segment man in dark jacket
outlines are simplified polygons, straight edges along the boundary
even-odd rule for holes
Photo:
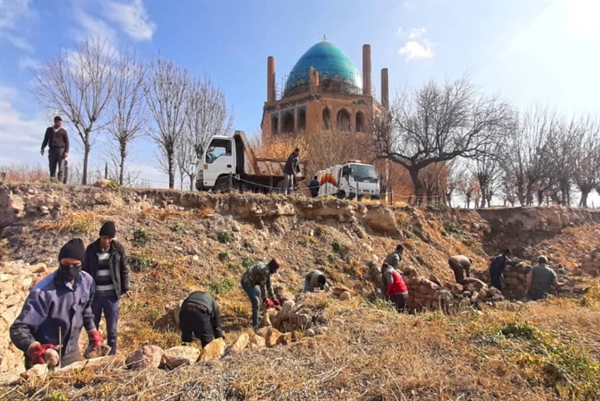
[[[310,192],[312,197],[316,197],[318,196],[320,184],[318,180],[316,174],[313,179],[310,183],[309,186]]]
[[[10,337],[15,346],[24,352],[26,369],[30,369],[33,365],[44,363],[44,352],[48,349],[57,349],[60,344],[61,365],[66,366],[81,359],[78,342],[82,327],[86,330],[91,345],[98,346],[103,340],[94,323],[91,307],[95,289],[93,280],[89,274],[81,271],[82,265],[85,255],[85,249],[82,239],[72,239],[61,248],[58,256],[59,268],[40,282],[31,290],[19,315],[10,328]]]
[[[47,128],[41,148],[41,154],[44,155],[45,147],[48,146],[49,150],[48,155],[49,161],[50,177],[52,180],[56,179],[56,174],[57,166],[59,169],[59,178],[62,179],[63,172],[61,160],[67,159],[69,150],[69,140],[67,132],[64,128],[61,127],[62,121],[61,117],[57,116],[54,119],[54,125]]]
[[[508,257],[512,254],[510,249],[506,249],[502,254],[494,258],[490,265],[489,271],[490,275],[490,279],[492,286],[501,291],[501,278],[506,266],[510,261]]]
[[[279,300],[275,296],[271,281],[271,275],[275,274],[279,268],[279,264],[274,258],[267,264],[263,263],[259,263],[251,267],[242,275],[241,280],[242,287],[247,294],[252,306],[252,326],[255,331],[258,330],[258,318],[261,298],[269,309],[280,304]]]
[[[107,340],[108,344],[111,348],[110,355],[115,355],[117,350],[117,330],[119,311],[119,299],[124,294],[131,296],[129,288],[129,274],[124,247],[114,239],[116,235],[116,228],[114,222],[108,221],[102,227],[99,234],[99,239],[87,247],[85,255],[84,271],[90,274],[95,282],[95,296],[92,304],[95,326],[99,327],[103,311],[106,320]]]
[[[200,340],[203,347],[215,339],[224,337],[222,332],[221,323],[221,318],[219,308],[214,297],[207,293],[202,291],[197,291],[190,294],[183,302],[179,316],[183,343],[192,343],[192,333]]]
[[[284,177],[285,175],[284,183],[285,195],[290,194],[294,187],[295,182],[297,177],[297,173],[300,173],[299,157],[300,149],[296,148],[289,156],[284,167]]]

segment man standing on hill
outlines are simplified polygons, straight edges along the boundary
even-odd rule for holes
[[[95,290],[93,280],[89,274],[81,271],[85,255],[85,249],[82,239],[72,239],[61,248],[58,256],[59,268],[36,285],[30,292],[20,314],[10,328],[10,337],[15,346],[23,351],[25,355],[25,363],[27,370],[36,364],[44,364],[44,352],[49,349],[57,349],[60,344],[61,365],[66,366],[81,359],[79,347],[79,337],[83,327],[87,331],[90,344],[96,347],[104,340],[96,328],[91,307]]]
[[[114,239],[116,235],[116,228],[114,222],[108,221],[101,227],[98,239],[87,247],[85,254],[85,260],[83,270],[91,275],[95,282],[95,295],[92,305],[95,326],[99,327],[103,311],[106,320],[107,342],[111,350],[109,355],[115,355],[117,350],[117,328],[119,312],[119,299],[124,294],[130,297],[131,293],[129,289],[129,274],[124,247]]]
[[[552,286],[559,287],[556,274],[552,269],[547,266],[548,260],[545,256],[539,256],[538,261],[539,264],[530,271],[527,276],[527,291],[528,297],[532,300],[546,299]]]
[[[318,196],[319,190],[320,185],[316,175],[315,175],[312,181],[310,182],[309,187],[311,197],[316,197]]]
[[[386,256],[385,263],[386,263],[391,266],[395,269],[398,269],[399,267],[400,262],[402,261],[402,257],[404,249],[403,245],[399,244],[398,244],[395,250]]]
[[[506,249],[502,254],[494,258],[495,259],[491,262],[489,270],[491,283],[493,287],[497,288],[498,290],[502,290],[501,279],[503,273],[507,264],[511,261],[508,257],[512,254],[510,249]]]
[[[408,297],[408,289],[402,277],[399,272],[395,270],[392,266],[384,262],[382,268],[384,285],[386,286],[386,294],[389,299],[395,306],[398,312],[404,311]]]
[[[470,270],[471,262],[467,256],[461,255],[456,255],[449,258],[448,262],[450,267],[454,271],[455,279],[458,284],[463,284],[465,281],[465,274],[467,278],[470,277]]]
[[[54,119],[54,125],[47,128],[41,148],[41,154],[43,157],[45,150],[45,146],[49,147],[48,155],[50,175],[51,180],[56,180],[56,170],[59,169],[59,177],[62,179],[63,172],[61,166],[62,166],[61,162],[63,159],[67,159],[69,150],[69,140],[67,132],[62,126],[62,120],[60,116],[56,116]]]
[[[299,159],[300,149],[296,148],[289,156],[284,167],[284,176],[285,174],[284,182],[285,194],[287,195],[291,193],[293,189],[296,182],[297,175],[300,171]]]
[[[224,337],[222,332],[221,323],[221,317],[219,308],[214,297],[207,293],[202,291],[195,291],[186,298],[183,303],[179,315],[180,327],[182,334],[182,343],[192,343],[192,333],[201,341],[202,347],[204,347],[215,339]]]
[[[267,264],[259,263],[249,268],[242,276],[241,281],[242,287],[247,294],[252,306],[252,326],[255,331],[258,330],[258,316],[261,299],[269,308],[280,304],[275,297],[271,281],[271,275],[277,272],[280,266],[274,258]]]

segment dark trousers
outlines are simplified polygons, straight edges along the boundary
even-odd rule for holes
[[[499,290],[502,290],[501,278],[501,274],[494,273],[490,273],[490,275],[491,285]]]
[[[185,303],[182,306],[179,316],[180,322],[180,328],[182,332],[182,342],[186,343],[190,343],[193,341],[192,334],[194,334],[201,342],[203,348],[212,341],[214,340],[214,331],[211,320],[210,315],[202,310]]]
[[[92,303],[92,311],[94,315],[94,322],[97,329],[99,326],[103,311],[106,321],[107,341],[108,345],[111,349],[109,355],[115,355],[117,350],[117,328],[119,312],[119,302],[116,295],[103,296],[96,293]]]
[[[406,303],[408,299],[408,294],[404,293],[395,293],[390,295],[390,301],[395,305],[397,312],[401,312],[405,311],[406,305]]]
[[[56,178],[56,173],[58,167],[59,173],[62,177],[61,165],[61,161],[64,155],[64,148],[49,148],[48,156],[49,160],[50,178]]]
[[[451,269],[452,269],[455,276],[455,281],[460,284],[461,284],[465,281],[465,277],[463,268],[457,264],[454,263],[454,261],[450,261],[449,264]]]
[[[251,302],[252,308],[252,326],[254,330],[258,330],[258,319],[261,293],[260,289],[258,285],[254,286],[250,286],[242,283],[242,287],[247,294]]]

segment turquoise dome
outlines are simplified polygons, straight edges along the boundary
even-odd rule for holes
[[[294,66],[287,79],[285,87],[284,97],[309,91],[310,81],[310,66],[319,72],[319,85],[321,90],[340,93],[355,94],[362,94],[362,78],[359,71],[346,54],[337,46],[327,41],[323,41],[316,44],[306,51]]]

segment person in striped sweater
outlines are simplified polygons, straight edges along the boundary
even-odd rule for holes
[[[111,348],[110,355],[115,355],[117,350],[117,330],[119,311],[119,300],[123,294],[131,298],[131,292],[129,288],[129,270],[124,247],[114,239],[116,235],[116,228],[114,223],[109,221],[102,226],[98,239],[87,247],[83,270],[90,274],[95,282],[95,294],[92,304],[92,310],[96,326],[98,328],[103,312],[106,320],[107,342]]]

